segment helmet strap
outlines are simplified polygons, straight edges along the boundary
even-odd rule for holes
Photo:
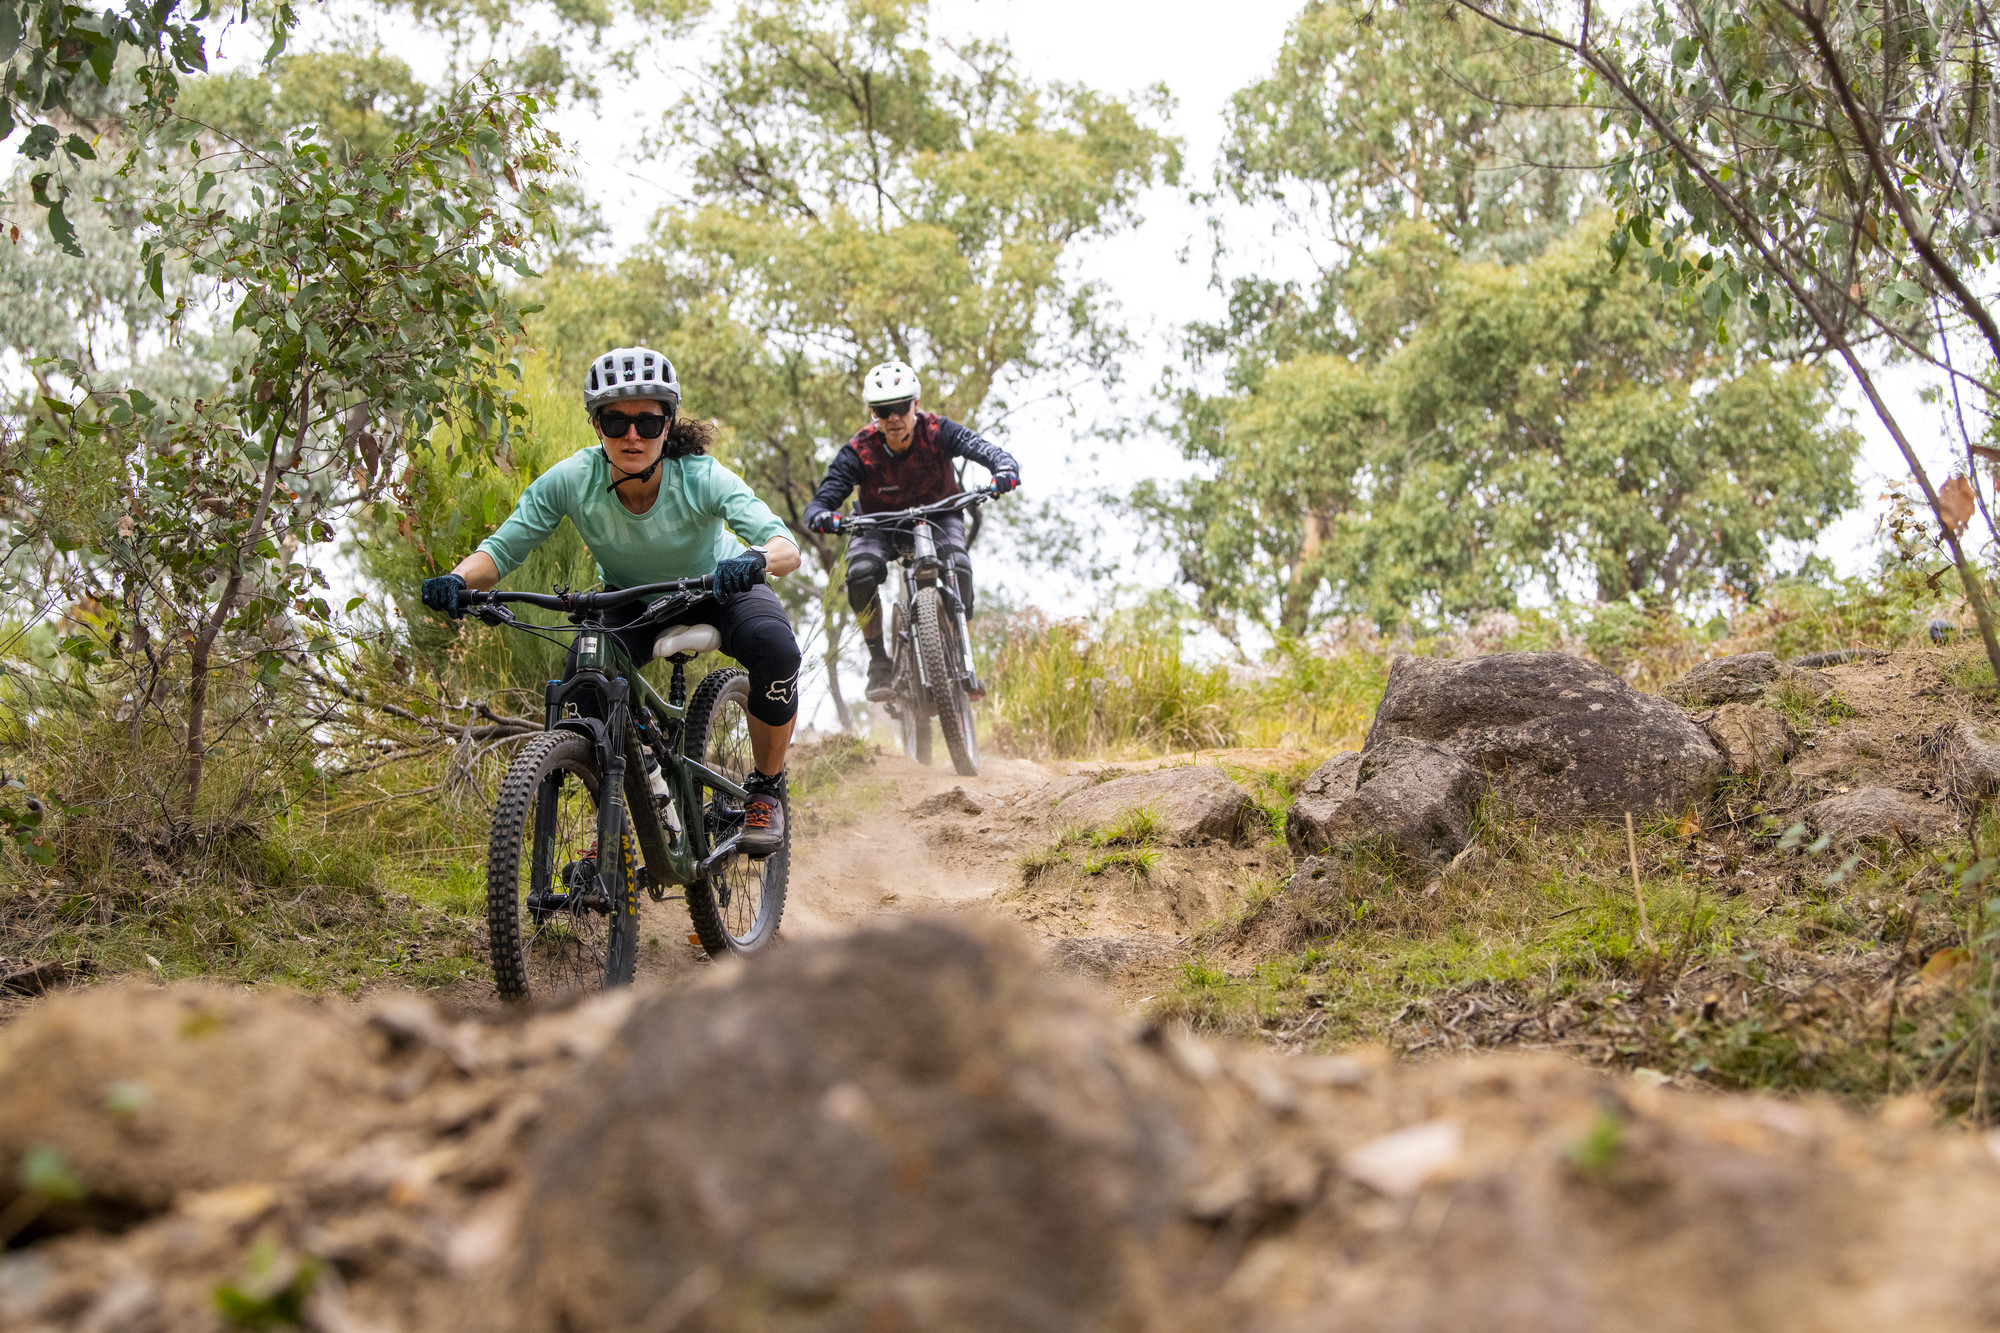
[[[637,482],[643,484],[653,476],[664,460],[664,451],[660,458],[656,458],[654,462],[639,472],[625,475],[607,486],[607,493],[615,493],[618,488],[629,482]],[[617,465],[613,462],[612,467],[616,469]]]

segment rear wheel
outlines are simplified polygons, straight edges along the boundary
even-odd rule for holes
[[[598,824],[601,783],[593,745],[573,732],[548,732],[529,740],[502,779],[489,843],[487,910],[490,955],[499,994],[508,999],[546,998],[630,983],[636,959],[637,893],[631,822],[625,817],[608,865],[601,865]],[[608,871],[609,894],[600,880],[600,869]]]
[[[709,955],[755,953],[769,944],[779,929],[788,881],[790,846],[790,809],[786,798],[785,842],[778,852],[757,860],[738,853],[727,857],[706,879],[686,887],[686,902],[699,939]],[[690,704],[683,753],[742,786],[754,770],[748,728],[749,683],[745,673],[734,668],[710,672],[697,687]],[[712,789],[703,805],[707,838],[696,847],[703,852],[740,831],[743,817],[742,801]]]
[[[918,589],[914,601],[916,641],[930,682],[930,698],[957,774],[975,777],[980,769],[973,712],[961,673],[961,659],[955,625],[945,612],[942,593],[935,586]]]

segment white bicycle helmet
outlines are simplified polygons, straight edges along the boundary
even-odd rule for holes
[[[601,406],[624,399],[654,399],[664,402],[669,415],[674,414],[680,401],[680,389],[674,368],[664,355],[644,347],[626,347],[612,350],[595,359],[587,370],[584,391],[586,410],[593,415]]]
[[[895,359],[879,364],[869,371],[864,381],[864,402],[870,406],[918,398],[922,390],[915,371],[907,364]]]

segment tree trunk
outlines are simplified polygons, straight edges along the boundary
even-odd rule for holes
[[[205,728],[209,667],[213,646],[234,607],[245,581],[244,561],[262,540],[280,475],[303,455],[303,442],[309,421],[311,380],[300,387],[294,443],[290,459],[281,461],[274,430],[273,446],[262,480],[257,506],[234,556],[231,576],[218,603],[193,640],[190,651],[190,680],[184,777],[183,818],[192,821],[205,766]]]
[[[839,620],[828,609],[829,613],[825,616],[826,634],[826,645],[823,656],[828,691],[835,708],[839,724],[843,732],[851,732],[855,729],[852,716],[841,689],[839,674],[839,660],[843,639]]]

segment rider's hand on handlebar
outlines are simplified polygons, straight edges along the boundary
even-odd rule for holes
[[[767,561],[763,551],[750,550],[741,555],[719,562],[714,573],[714,587],[717,596],[729,596],[743,593],[764,580]]]
[[[421,589],[421,599],[426,607],[449,614],[454,619],[462,618],[468,609],[463,599],[467,586],[463,577],[455,573],[449,573],[424,580]]]
[[[993,475],[991,485],[991,489],[995,495],[1003,495],[1019,487],[1021,479],[1017,473],[1004,471]]]
[[[816,515],[810,520],[808,525],[813,531],[824,534],[834,534],[839,533],[843,525],[843,518],[838,512],[829,511]]]

